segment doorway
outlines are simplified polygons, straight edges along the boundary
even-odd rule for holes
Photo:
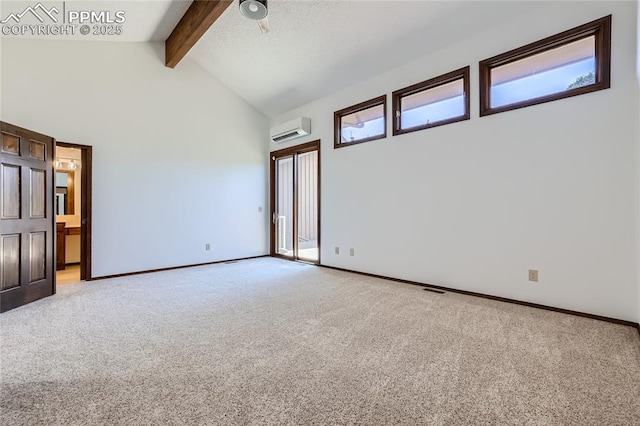
[[[56,246],[56,285],[72,284],[91,279],[91,238],[92,172],[92,146],[56,141],[55,176]]]
[[[307,262],[320,265],[320,140],[273,152],[271,152],[271,188],[270,192],[271,202],[271,255],[287,259]]]

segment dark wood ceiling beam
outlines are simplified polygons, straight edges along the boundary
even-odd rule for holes
[[[167,67],[174,68],[211,26],[234,1],[228,0],[195,0],[178,23],[171,34],[165,42],[165,63]]]

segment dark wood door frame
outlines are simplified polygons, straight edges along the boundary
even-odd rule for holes
[[[317,181],[317,209],[318,249],[318,258],[315,264],[321,265],[321,158],[321,141],[317,140],[311,142],[275,151],[270,153],[270,243],[270,255],[276,257],[288,260],[307,262],[303,259],[298,259],[298,219],[298,176],[297,155],[309,152],[317,151],[317,168],[318,172]],[[293,156],[294,165],[293,170],[293,233],[294,257],[289,257],[278,254],[276,250],[276,242],[275,225],[273,221],[276,205],[276,158]]]
[[[81,150],[81,232],[80,236],[81,258],[81,280],[92,280],[92,212],[92,146],[56,141],[56,146]]]

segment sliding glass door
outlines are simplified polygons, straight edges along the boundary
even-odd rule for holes
[[[276,183],[275,187],[276,195],[276,209],[272,216],[275,228],[275,240],[276,245],[275,250],[276,254],[289,257],[294,257],[294,210],[293,206],[294,198],[294,156],[286,156],[275,160],[276,174]]]
[[[318,232],[318,151],[311,151],[297,155],[297,228],[298,258],[304,260],[312,262],[317,262],[319,257]]]
[[[271,217],[272,221],[271,240],[271,255],[319,264],[320,233],[319,208],[320,171],[319,156],[320,142],[316,141],[311,143],[289,148],[271,153]]]

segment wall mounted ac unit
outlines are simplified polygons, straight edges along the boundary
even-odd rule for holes
[[[300,117],[295,119],[271,128],[270,133],[271,140],[276,143],[282,143],[297,138],[311,134],[311,119],[307,117]]]

